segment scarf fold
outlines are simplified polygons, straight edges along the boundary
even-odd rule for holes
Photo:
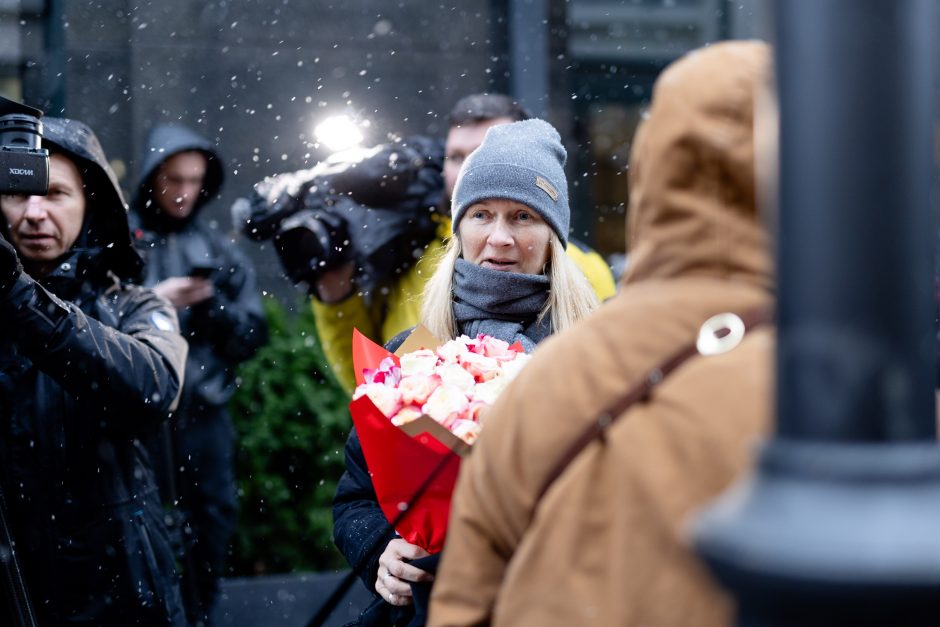
[[[546,304],[549,294],[550,279],[544,275],[532,275],[491,270],[458,258],[454,271],[454,301],[453,308],[459,332],[473,338],[482,333],[512,343],[519,341],[526,353],[531,352],[537,344],[551,333],[550,312],[541,321],[537,321],[538,315]]]

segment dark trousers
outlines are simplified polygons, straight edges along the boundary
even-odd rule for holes
[[[219,580],[223,574],[226,554],[237,520],[237,497],[233,463],[234,447],[234,432],[230,417],[225,408],[198,406],[189,406],[183,415],[179,415],[170,430],[171,452],[166,451],[165,439],[155,445],[155,457],[162,462],[163,472],[158,473],[165,501],[175,492],[180,517],[182,554],[180,560],[182,571],[181,589],[188,621],[192,625],[208,625],[219,594]],[[168,469],[171,462],[173,487],[169,486],[170,476]]]

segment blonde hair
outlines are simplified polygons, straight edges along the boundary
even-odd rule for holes
[[[548,300],[539,315],[538,321],[550,314],[552,333],[564,331],[589,315],[600,305],[595,292],[583,273],[567,254],[559,238],[553,231],[549,239],[550,257],[545,271],[550,280]],[[462,252],[458,236],[452,236],[448,241],[446,248],[435,271],[423,289],[422,322],[437,338],[447,340],[457,337],[458,329],[453,310],[454,268]]]

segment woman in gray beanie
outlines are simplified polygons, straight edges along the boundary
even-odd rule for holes
[[[425,288],[422,321],[440,340],[451,339],[463,334],[474,337],[482,333],[513,343],[519,341],[528,353],[549,334],[564,330],[585,317],[598,306],[597,298],[587,279],[565,252],[570,218],[567,185],[563,169],[566,154],[555,128],[541,120],[535,119],[490,127],[481,146],[468,157],[457,180],[452,202],[453,232],[444,256]],[[334,503],[334,536],[343,543],[352,564],[363,563],[364,579],[380,596],[359,619],[361,625],[422,624],[438,555],[432,555],[400,538],[386,539],[387,523],[377,504],[358,438],[352,433],[346,446],[346,472],[340,481]],[[407,335],[407,330],[385,345],[395,351]],[[374,548],[386,542],[380,556]]]
[[[579,268],[565,255],[570,219],[567,184],[563,167],[567,155],[556,130],[544,120],[533,119],[490,128],[481,146],[469,156],[462,169],[452,197],[453,235],[443,258],[425,289],[422,322],[440,339],[450,339],[463,334],[473,337],[482,332],[512,343],[519,340],[528,353],[546,336],[570,327],[598,307],[595,293]]]

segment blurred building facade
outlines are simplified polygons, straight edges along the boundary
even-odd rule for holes
[[[126,188],[136,178],[140,149],[147,132],[156,123],[177,121],[215,139],[228,164],[229,179],[213,215],[222,229],[232,228],[226,208],[265,175],[310,166],[327,153],[314,142],[313,129],[323,118],[342,113],[369,124],[363,129],[366,144],[413,133],[445,134],[447,111],[460,96],[477,91],[509,91],[562,130],[568,149],[576,235],[607,255],[624,250],[624,211],[628,196],[626,165],[633,132],[658,70],[685,51],[718,39],[762,37],[768,32],[769,0],[465,0],[449,3],[317,0],[230,0],[142,2],[127,0],[0,0],[0,93],[57,114],[82,119],[94,127]],[[245,245],[257,260],[262,282],[276,293],[292,294],[271,252]]]

